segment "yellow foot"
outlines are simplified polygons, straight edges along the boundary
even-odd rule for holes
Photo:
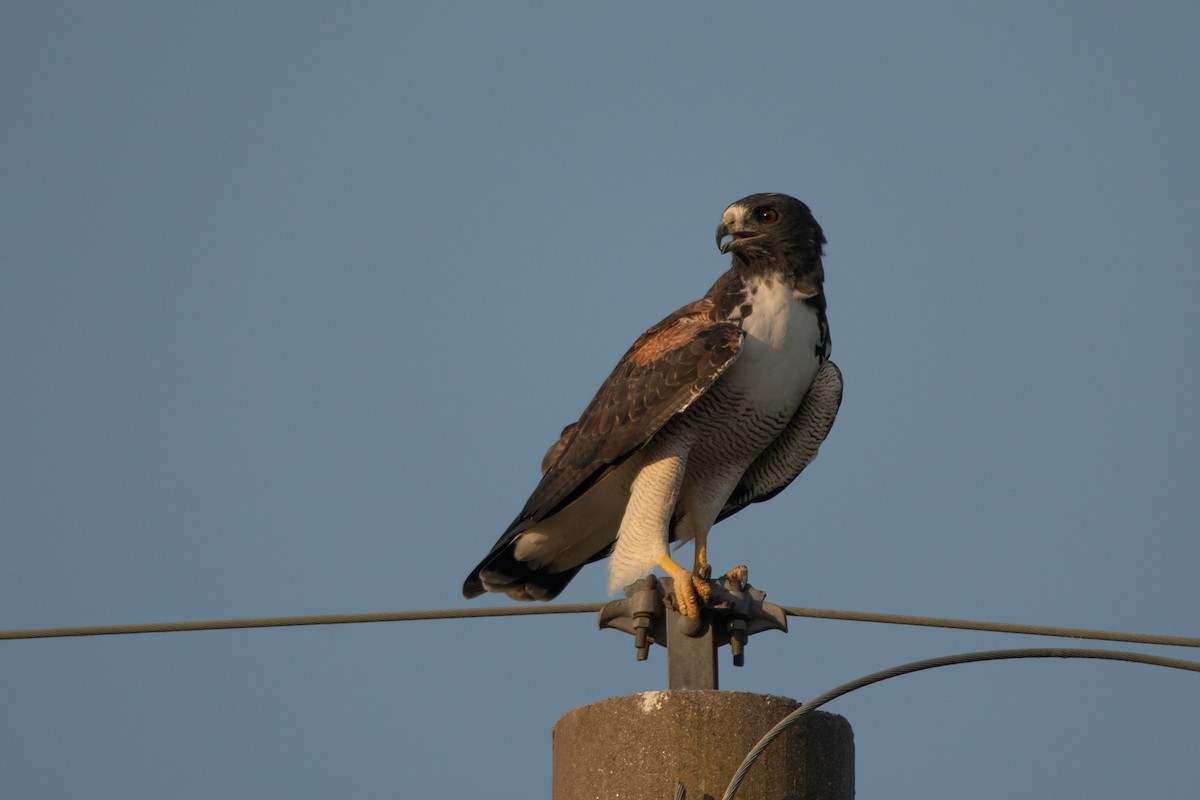
[[[739,590],[744,590],[748,583],[748,568],[744,565],[740,565],[728,571],[725,575],[725,579],[734,581]]]
[[[700,609],[709,599],[711,591],[707,581],[696,576],[690,571],[675,562],[666,555],[657,562],[659,566],[673,578],[675,608],[678,613],[693,619],[698,619]]]

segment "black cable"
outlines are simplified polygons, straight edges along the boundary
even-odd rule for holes
[[[1200,672],[1200,662],[1190,661],[1134,652],[1067,648],[1028,648],[1024,649],[984,651],[944,656],[904,664],[873,673],[837,687],[803,704],[765,734],[748,754],[736,771],[722,799],[733,800],[747,773],[768,746],[784,732],[810,712],[839,697],[874,683],[915,672],[952,665],[997,660],[1032,658],[1096,659],[1122,661]]]
[[[552,614],[597,613],[604,603],[530,605],[330,615],[318,615],[153,623],[147,623],[8,630],[0,631],[0,640],[71,637],[257,628],[476,618]],[[1133,633],[1088,629],[877,613],[783,606],[783,611],[790,616],[848,621],[856,621],[1062,637],[1173,646],[1200,647],[1200,638],[1169,635]]]
[[[590,612],[597,613],[603,603],[533,606],[512,606],[352,614],[215,620],[201,621],[67,627],[0,631],[0,640],[91,636],[235,629],[383,622],[434,620]]]

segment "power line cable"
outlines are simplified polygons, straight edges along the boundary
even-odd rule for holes
[[[833,700],[863,687],[892,678],[924,670],[954,665],[986,661],[1031,658],[1095,659],[1122,661],[1200,672],[1200,662],[1183,660],[1136,652],[1066,648],[1027,648],[1023,649],[983,651],[930,658],[885,669],[844,684],[820,695],[789,714],[762,737],[747,755],[735,773],[722,799],[732,800],[749,770],[771,743],[806,715]]]
[[[391,612],[150,623],[8,630],[0,631],[0,640],[73,637],[236,629],[389,622],[422,621],[553,614],[598,613],[604,603],[583,603],[530,606],[509,606]],[[1169,635],[1149,634],[944,618],[783,606],[784,613],[796,617],[895,624],[1074,638],[1171,646],[1200,647],[1200,638]]]
[[[1149,634],[1051,626],[1010,623],[865,612],[859,612],[783,606],[784,612],[790,616],[849,621],[856,621],[1021,634],[1174,646],[1200,647],[1200,638],[1169,635]]]
[[[457,609],[425,610],[405,612],[392,612],[215,620],[48,628],[0,631],[0,640],[93,636],[278,627],[456,619],[551,614],[567,614],[599,611],[603,603],[564,604],[535,607],[529,606],[488,607]]]

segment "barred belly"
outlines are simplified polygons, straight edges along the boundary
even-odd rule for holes
[[[698,530],[707,530],[751,463],[772,443],[788,423],[802,399],[802,391],[793,398],[782,398],[768,406],[753,402],[747,393],[738,391],[733,384],[718,383],[684,413],[671,422],[662,433],[670,437],[679,436],[689,442],[687,465],[676,506],[677,536],[680,542],[690,541]]]

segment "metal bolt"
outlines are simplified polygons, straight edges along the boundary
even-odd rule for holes
[[[733,618],[728,621],[728,629],[731,652],[732,652],[734,666],[739,667],[744,666],[744,648],[748,639],[745,618]]]
[[[648,632],[651,623],[651,615],[642,613],[635,614],[635,645],[637,652],[636,660],[641,661],[647,661],[649,649]]]

